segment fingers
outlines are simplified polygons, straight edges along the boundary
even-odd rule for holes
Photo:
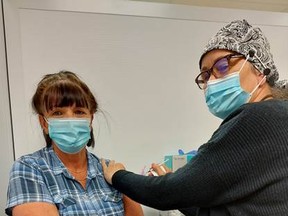
[[[163,165],[161,166],[165,169],[166,173],[171,173],[173,171],[166,166],[167,165]]]
[[[107,170],[109,166],[114,166],[115,165],[115,161],[114,160],[110,160],[108,163],[108,164],[107,166],[106,160],[102,158],[101,161],[102,166],[103,170]]]
[[[152,164],[152,167],[153,171],[157,173],[158,175],[159,176],[167,174],[166,173],[166,172],[162,165]]]
[[[112,173],[109,169],[109,168],[111,164],[114,165],[115,161],[113,161],[113,160],[109,162],[108,167],[105,160],[106,159],[101,159],[101,163],[103,171],[104,176],[106,181],[110,184],[112,185],[112,177],[114,173]]]
[[[160,166],[160,167],[164,174],[165,173],[166,174],[167,173],[164,167],[162,166]]]
[[[159,176],[164,175],[169,172],[171,172],[171,171],[168,167],[164,165],[160,165],[153,163],[151,166],[151,171],[150,171],[154,176],[155,174],[155,173]]]
[[[105,159],[101,159],[101,163],[104,173],[107,168],[106,162]]]
[[[108,167],[112,167],[115,166],[115,161],[114,160],[110,160],[108,164]]]
[[[148,172],[148,176],[159,176],[158,173],[151,168]]]
[[[108,165],[107,165],[105,160],[103,159],[101,159],[101,163],[103,171],[104,176],[107,182],[112,185],[112,178],[115,173],[120,170],[125,170],[125,168],[123,164],[119,163],[115,163],[115,161],[113,160],[109,161]]]

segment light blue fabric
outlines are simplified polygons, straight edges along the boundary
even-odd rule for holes
[[[34,153],[22,157],[15,162],[10,173],[10,177],[8,191],[8,196],[6,208],[6,214],[12,215],[11,211],[14,206],[29,202],[45,202],[55,204],[57,207],[61,216],[92,215],[101,215],[120,216],[124,215],[124,209],[122,195],[105,181],[103,174],[101,163],[97,157],[87,151],[88,163],[88,170],[86,187],[85,190],[77,180],[72,176],[59,159],[51,147],[49,148],[44,148]]]
[[[90,134],[90,119],[69,118],[63,119],[53,118],[49,118],[48,120],[48,124],[49,136],[55,143],[59,148],[62,151],[66,153],[73,154],[77,153],[78,152],[85,147],[91,137]]]
[[[240,84],[239,71],[229,75],[223,78],[220,78],[216,80],[208,81],[207,86],[205,93],[206,103],[208,107],[210,112],[221,119],[225,119],[226,117],[248,101],[250,97],[250,93],[243,90]]]

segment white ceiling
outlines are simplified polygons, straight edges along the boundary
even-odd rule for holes
[[[288,11],[288,0],[133,0],[136,1],[154,2],[163,3],[177,4],[188,5],[198,6],[209,7],[218,7],[225,8],[242,9],[249,10],[268,11],[279,12],[283,12],[287,13]]]

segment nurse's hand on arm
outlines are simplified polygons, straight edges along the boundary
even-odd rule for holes
[[[112,185],[112,178],[114,174],[115,173],[120,170],[125,170],[125,168],[123,164],[119,163],[115,163],[115,161],[113,160],[109,161],[109,162],[107,166],[105,159],[101,159],[101,162],[103,170],[104,176],[107,182]],[[125,195],[123,195],[123,199],[125,212],[125,216],[143,216],[144,214],[142,208],[140,204],[134,201]]]
[[[108,166],[107,165],[105,160],[103,159],[101,159],[101,162],[103,170],[104,176],[107,182],[112,185],[112,178],[115,173],[120,170],[125,170],[125,168],[123,164],[119,163],[115,163],[115,161],[113,160],[109,161]]]

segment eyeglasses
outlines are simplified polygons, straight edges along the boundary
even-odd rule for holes
[[[220,58],[216,60],[211,68],[207,70],[201,71],[201,72],[195,79],[195,81],[199,88],[203,90],[204,89],[206,88],[208,80],[209,80],[212,73],[217,80],[217,78],[221,78],[225,76],[228,72],[230,68],[230,59],[233,58],[244,58],[244,56],[240,54],[237,54],[233,53]]]

